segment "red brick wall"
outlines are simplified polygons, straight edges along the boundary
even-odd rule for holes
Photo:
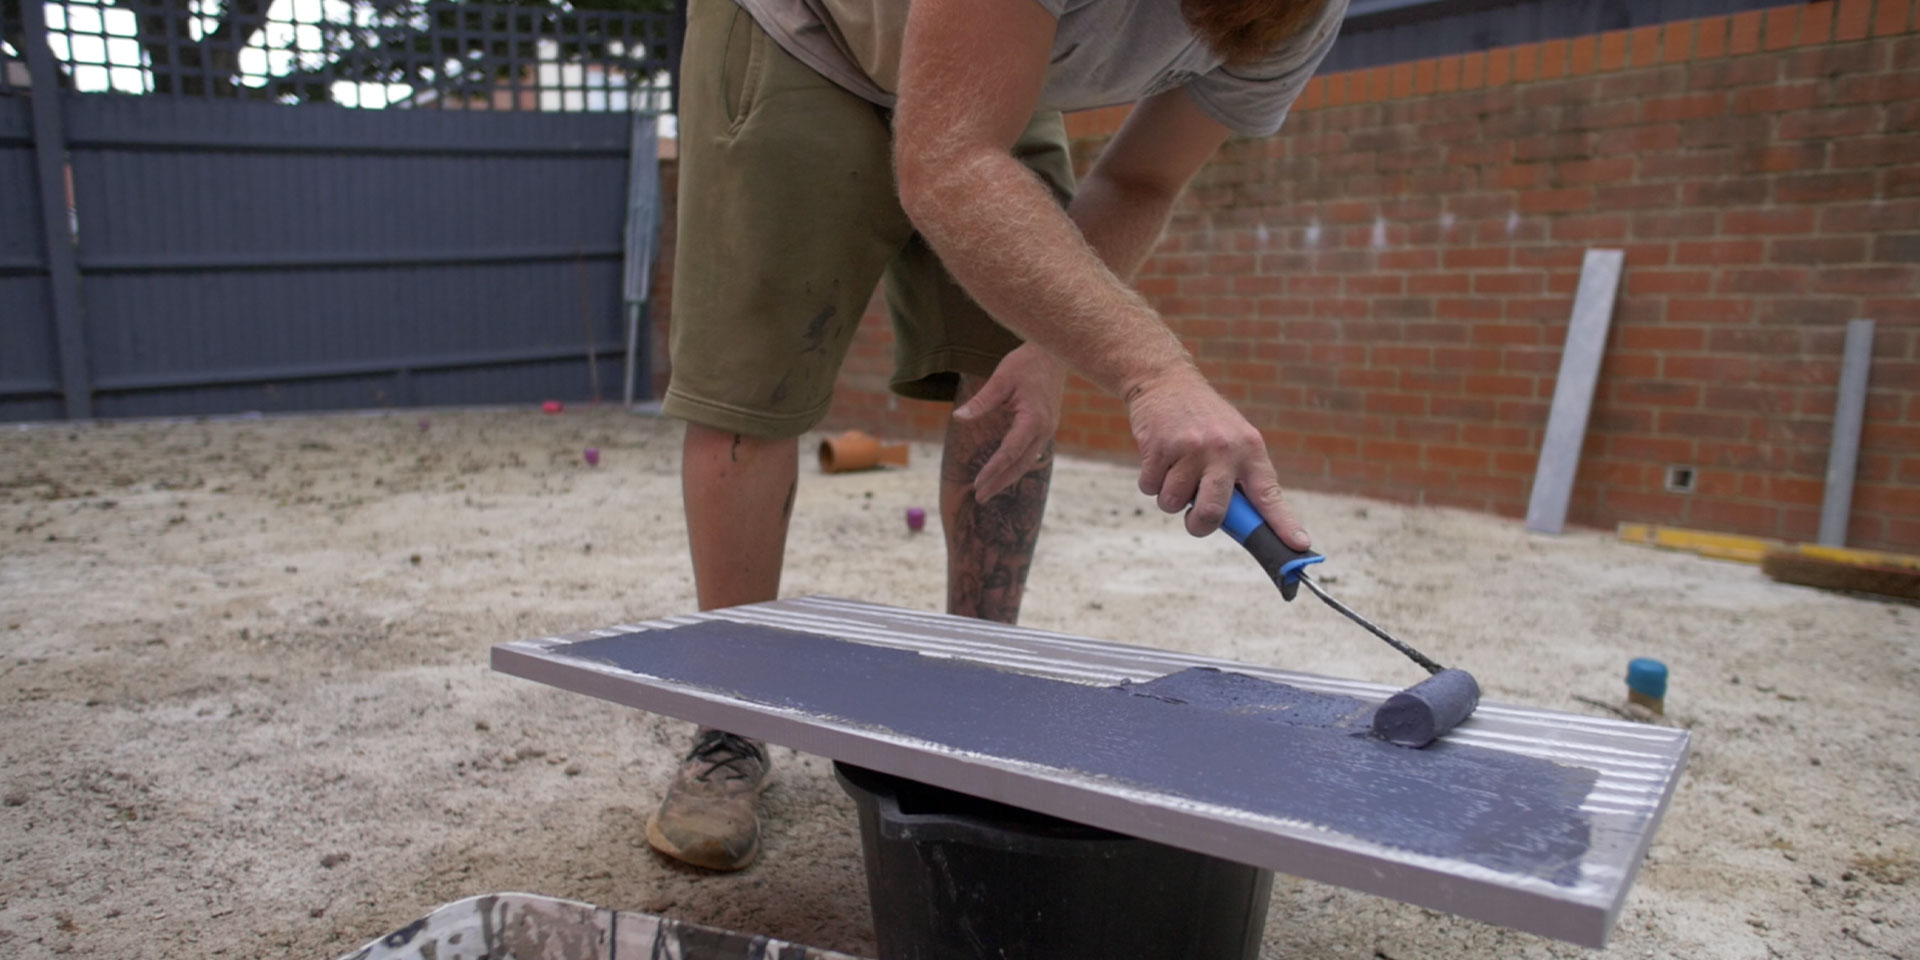
[[[1523,515],[1585,247],[1623,247],[1627,263],[1570,514],[1590,526],[1642,520],[1802,541],[1816,534],[1845,321],[1874,318],[1879,328],[1849,543],[1859,546],[1920,550],[1920,4],[1912,0],[1839,0],[1326,76],[1313,81],[1279,137],[1230,143],[1196,182],[1138,282],[1227,395],[1265,432],[1284,480],[1293,486]],[[832,422],[922,437],[937,433],[941,409],[887,396],[890,336],[874,309],[849,360]],[[1067,396],[1060,443],[1064,450],[1131,456],[1123,406],[1077,382]],[[1078,115],[1072,125],[1084,165],[1125,110]],[[1696,468],[1695,493],[1665,491],[1667,465]]]

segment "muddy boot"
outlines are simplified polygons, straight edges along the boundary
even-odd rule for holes
[[[702,729],[660,806],[647,823],[646,834],[651,845],[660,852],[693,865],[720,871],[739,870],[749,865],[759,853],[759,831],[756,810],[758,796],[768,783],[769,762],[763,743],[713,729]]]

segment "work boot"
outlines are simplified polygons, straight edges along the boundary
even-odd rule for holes
[[[715,729],[701,729],[659,808],[649,819],[645,831],[650,844],[660,852],[690,864],[714,870],[731,871],[747,867],[759,853],[759,831],[756,810],[758,796],[768,782],[769,761],[762,743]]]

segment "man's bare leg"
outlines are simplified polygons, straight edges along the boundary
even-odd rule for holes
[[[683,492],[699,607],[702,611],[777,598],[785,545],[797,482],[797,438],[771,439],[746,436],[688,423],[683,450]],[[717,870],[737,870],[750,864],[760,850],[756,800],[767,781],[768,761],[763,744],[718,730],[701,729],[658,811],[649,819],[645,833],[657,850],[684,861]]]
[[[942,464],[940,496],[948,556],[948,612],[1007,623],[1016,622],[1050,484],[1052,453],[1051,443],[1035,464],[1006,490],[985,503],[976,502],[971,481],[997,449],[1012,416],[1004,410],[972,422],[949,421]],[[955,401],[961,404],[983,386],[986,379],[963,374]]]
[[[699,608],[703,610],[776,599],[797,479],[798,438],[763,438],[742,435],[688,423],[683,447],[683,493]]]

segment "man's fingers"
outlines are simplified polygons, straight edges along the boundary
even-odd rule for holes
[[[957,419],[968,421],[977,419],[991,412],[1007,400],[1011,395],[1011,387],[1000,377],[989,377],[979,390],[964,403],[954,409],[953,416]]]
[[[1297,551],[1311,549],[1311,539],[1304,527],[1284,498],[1282,490],[1276,479],[1270,475],[1255,483],[1246,491],[1250,499],[1267,523],[1280,537],[1283,543]]]
[[[1193,507],[1187,514],[1185,521],[1188,532],[1195,537],[1207,536],[1219,528],[1225,517],[1234,487],[1234,479],[1231,473],[1217,470],[1203,477],[1199,490],[1193,501]]]
[[[1045,449],[1046,437],[1023,419],[1016,422],[995,452],[977,474],[973,484],[976,501],[983,503],[1004,491],[1037,466]]]
[[[1188,507],[1193,501],[1199,487],[1200,465],[1189,460],[1177,463],[1166,472],[1156,499],[1158,507],[1165,513],[1177,513]]]

